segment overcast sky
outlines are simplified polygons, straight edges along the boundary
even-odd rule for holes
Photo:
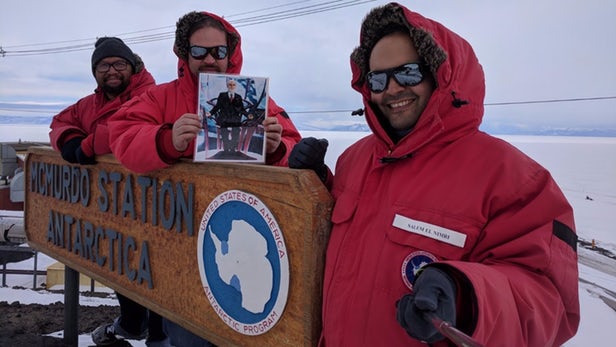
[[[270,77],[270,95],[294,117],[313,111],[353,110],[362,106],[360,97],[350,86],[349,54],[358,43],[360,23],[371,8],[387,2],[383,1],[223,1],[113,0],[94,2],[71,0],[42,1],[40,0],[3,1],[0,7],[0,46],[6,53],[4,57],[0,54],[0,115],[12,114],[6,104],[19,102],[61,104],[49,108],[56,111],[93,91],[96,83],[91,73],[90,60],[96,36],[117,36],[129,41],[143,35],[161,34],[163,38],[152,42],[128,44],[142,59],[159,84],[175,78],[177,60],[171,50],[176,20],[191,10],[207,10],[223,16],[236,26],[242,35],[244,57],[243,74]],[[616,41],[612,37],[616,32],[616,2],[612,0],[547,0],[475,1],[426,0],[401,2],[417,12],[441,22],[468,40],[473,46],[485,71],[487,89],[485,103],[499,103],[605,97],[616,97]],[[486,117],[495,123],[504,120],[533,125],[550,124],[564,127],[579,124],[616,128],[616,99],[590,101],[558,102],[523,105],[486,106]],[[301,8],[316,10],[334,6],[340,8],[274,21],[266,20],[259,24],[246,24],[246,18],[281,12],[296,13]],[[86,44],[85,50],[52,54],[18,55],[12,52]],[[314,118],[351,122],[355,120],[346,112],[315,113]]]

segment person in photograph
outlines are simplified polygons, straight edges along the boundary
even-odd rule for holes
[[[230,23],[215,14],[204,12],[190,12],[178,20],[176,28],[174,51],[178,58],[178,78],[170,82],[159,85],[123,106],[109,123],[111,148],[117,159],[127,168],[135,172],[142,173],[166,167],[176,162],[181,158],[193,158],[194,153],[195,139],[203,127],[203,122],[197,113],[198,93],[198,73],[215,73],[240,74],[243,60],[240,34]],[[292,147],[302,138],[284,109],[268,98],[268,113],[262,123],[266,134],[265,143],[266,153],[265,164],[287,166],[287,159]]]
[[[121,39],[114,37],[102,37],[96,41],[91,60],[92,72],[97,84],[94,93],[84,97],[55,116],[50,126],[51,130],[49,134],[52,147],[60,152],[67,162],[88,165],[96,163],[95,156],[111,153],[107,123],[109,117],[117,111],[123,103],[137,96],[156,84],[155,80],[147,70],[141,58],[130,49]],[[148,346],[168,346],[168,341],[162,330],[162,317],[117,292],[116,293],[120,307],[120,315],[112,322],[96,329],[92,334],[92,340],[97,345],[108,345],[116,343],[121,337],[140,340],[145,339]]]
[[[245,109],[242,96],[236,92],[237,86],[237,81],[232,78],[228,78],[226,82],[227,90],[219,94],[213,107],[206,116],[213,116],[220,129],[220,135],[222,139],[223,150],[226,152],[237,152],[240,138],[240,128],[242,124],[242,116],[250,117],[246,109]]]
[[[195,139],[203,126],[202,120],[197,113],[198,95],[198,73],[215,73],[240,74],[243,60],[241,46],[241,37],[238,31],[224,19],[214,14],[206,12],[190,12],[181,17],[176,24],[174,51],[178,58],[178,78],[170,82],[158,85],[122,107],[109,122],[111,149],[118,160],[128,169],[139,173],[143,173],[167,167],[183,158],[192,158],[194,153]],[[262,123],[266,133],[266,164],[286,167],[291,149],[302,138],[285,111],[272,100],[268,99],[268,113]],[[210,343],[170,320],[163,319],[165,331],[174,347],[191,346],[210,346]]]
[[[255,118],[254,114],[248,114],[247,118],[242,125],[240,129],[238,149],[241,153],[246,153],[250,150],[252,138],[255,133],[257,129],[257,125],[251,125]]]
[[[349,147],[337,160],[334,177],[330,173],[323,178],[330,186],[335,203],[332,215],[332,228],[327,248],[324,276],[321,346],[451,346],[452,342],[442,335],[431,320],[437,316],[484,346],[560,346],[576,334],[580,319],[578,289],[577,240],[572,207],[548,171],[510,144],[479,130],[484,110],[485,79],[483,70],[470,44],[445,26],[395,2],[372,9],[362,21],[359,45],[351,54],[352,87],[362,95],[366,119],[372,133]],[[315,138],[305,138],[293,150],[288,161],[291,167],[326,171],[322,160],[328,145]]]

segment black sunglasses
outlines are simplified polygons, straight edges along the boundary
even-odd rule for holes
[[[403,86],[414,86],[419,84],[423,81],[424,77],[422,73],[422,66],[418,63],[408,63],[397,67],[376,71],[370,71],[367,75],[367,81],[369,89],[374,93],[380,93],[387,89],[388,83],[391,77],[395,79],[397,83]]]
[[[219,60],[226,58],[228,53],[228,47],[223,45],[211,47],[205,47],[194,45],[190,47],[190,54],[193,58],[197,60],[201,60],[205,58],[210,53],[214,59]]]

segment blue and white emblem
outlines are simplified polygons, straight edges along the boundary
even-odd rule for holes
[[[281,317],[287,301],[289,284],[289,268],[288,255],[282,233],[273,215],[257,196],[238,190],[230,190],[220,194],[209,205],[204,213],[200,224],[198,242],[198,257],[201,280],[206,295],[216,313],[229,327],[244,335],[260,335],[270,330]]]
[[[404,260],[401,268],[401,272],[402,278],[406,286],[412,291],[413,289],[413,283],[420,269],[424,266],[433,262],[438,261],[436,257],[430,253],[423,251],[417,251],[409,254]]]

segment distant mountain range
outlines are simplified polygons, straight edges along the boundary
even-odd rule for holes
[[[0,115],[0,124],[7,124],[16,125],[20,124],[29,125],[41,125],[50,124],[52,117],[50,116],[14,116]]]
[[[480,127],[481,130],[490,134],[509,135],[524,135],[547,136],[572,136],[595,137],[616,137],[616,126],[603,128],[587,127],[545,127],[547,126],[533,128],[511,125],[494,126],[489,122],[484,122]]]
[[[548,136],[573,136],[596,137],[616,137],[616,126],[611,128],[571,127],[550,127],[532,128],[527,125],[523,126],[519,126],[501,123],[497,125],[492,124],[488,121],[484,121],[480,128],[487,133],[501,135],[525,135]],[[359,118],[357,122],[340,124],[333,121],[324,121],[313,118],[303,117],[293,117],[293,121],[299,130],[312,131],[340,131],[367,132],[371,131],[363,118]],[[18,116],[0,115],[0,125],[4,124],[19,125],[50,125],[53,116]]]

